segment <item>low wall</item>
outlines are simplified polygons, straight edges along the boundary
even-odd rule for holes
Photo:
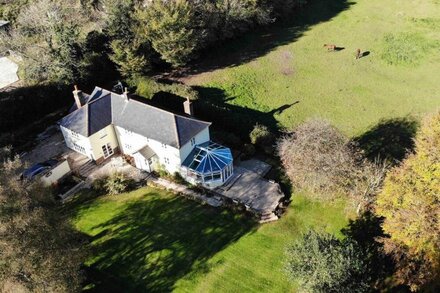
[[[65,160],[56,166],[51,170],[41,177],[42,182],[46,185],[49,185],[56,184],[58,181],[60,179],[71,172],[71,170],[69,164],[67,160]]]

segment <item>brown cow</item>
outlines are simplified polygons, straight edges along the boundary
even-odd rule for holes
[[[335,51],[337,47],[335,46],[337,45],[331,44],[324,44],[323,48],[324,47],[327,48],[328,51]]]
[[[356,59],[360,59],[361,57],[362,56],[361,51],[362,50],[358,49],[356,51]]]

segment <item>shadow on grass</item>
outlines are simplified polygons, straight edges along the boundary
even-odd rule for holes
[[[235,39],[223,41],[222,46],[213,46],[202,52],[200,61],[189,66],[189,69],[174,73],[174,77],[184,76],[190,74],[195,74],[220,68],[236,66],[250,61],[269,52],[278,47],[295,41],[301,37],[310,27],[319,23],[328,21],[355,3],[344,0],[313,0],[301,8],[292,12],[290,16],[283,21],[265,27],[259,28]],[[337,40],[322,40],[331,42]],[[323,46],[320,44],[316,46]]]
[[[386,234],[385,234],[382,228],[382,224],[384,219],[373,214],[374,213],[367,212],[361,217],[355,220],[351,220],[346,228],[342,229],[342,233],[348,238],[357,242],[361,249],[363,256],[368,268],[368,275],[371,279],[372,284],[377,292],[408,292],[400,288],[394,287],[390,289],[390,284],[387,284],[386,280],[394,273],[395,267],[393,259],[384,252],[384,245],[381,239],[390,237]]]
[[[414,147],[414,137],[417,131],[418,125],[417,121],[408,117],[403,118],[398,118],[380,121],[379,123],[360,136],[354,139],[365,152],[366,156],[371,160],[380,159],[385,159],[394,162],[403,160],[408,153],[413,151]]]
[[[209,271],[214,264],[206,263],[212,256],[240,238],[255,229],[255,223],[241,215],[235,215],[228,211],[202,207],[196,203],[176,197],[164,197],[154,192],[150,192],[140,200],[129,202],[123,210],[111,219],[92,228],[102,231],[92,238],[93,244],[92,248],[95,257],[92,264],[87,268],[88,274],[88,283],[86,287],[88,292],[171,292],[175,282],[189,273]]]

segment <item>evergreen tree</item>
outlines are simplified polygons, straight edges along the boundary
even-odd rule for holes
[[[162,59],[176,67],[184,65],[192,58],[199,47],[203,31],[199,29],[200,22],[195,12],[194,4],[186,0],[166,1],[154,0],[143,9],[139,9],[137,13],[140,28],[138,37],[148,39],[155,51],[161,55]]]
[[[287,259],[286,270],[289,276],[293,281],[297,281],[302,289],[307,292],[336,292],[340,293],[365,292],[369,291],[369,286],[370,279],[367,273],[367,267],[363,260],[362,250],[358,247],[356,243],[350,240],[340,240],[329,234],[309,231],[304,237],[290,246],[287,251]]]

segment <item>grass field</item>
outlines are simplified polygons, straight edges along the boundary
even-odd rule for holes
[[[210,54],[202,64],[211,70],[184,78],[184,82],[202,87],[203,99],[211,99],[214,93],[220,93],[224,101],[233,110],[239,107],[253,109],[256,121],[270,113],[279,128],[291,128],[310,117],[321,117],[329,119],[349,136],[359,135],[383,119],[412,115],[417,118],[419,114],[431,111],[440,107],[438,73],[440,69],[440,2],[433,0],[402,1],[398,0],[356,0],[348,2],[344,0],[311,0],[306,9],[296,14],[291,25],[277,25],[247,35],[238,41],[230,43]],[[328,52],[323,47],[325,43],[345,47],[340,52]],[[358,61],[354,58],[357,47],[369,54]],[[262,122],[270,123],[270,118]]]
[[[229,211],[210,208],[163,191],[150,188],[143,188],[130,193],[117,196],[104,196],[79,205],[72,214],[72,220],[76,228],[89,236],[92,242],[92,256],[86,263],[89,277],[87,288],[89,292],[168,292],[172,290],[179,292],[286,292],[294,290],[293,285],[286,280],[283,274],[283,253],[287,244],[309,228],[319,228],[336,234],[347,224],[342,203],[327,206],[311,202],[300,196],[296,196],[287,215],[275,223],[259,226],[245,217]]]

